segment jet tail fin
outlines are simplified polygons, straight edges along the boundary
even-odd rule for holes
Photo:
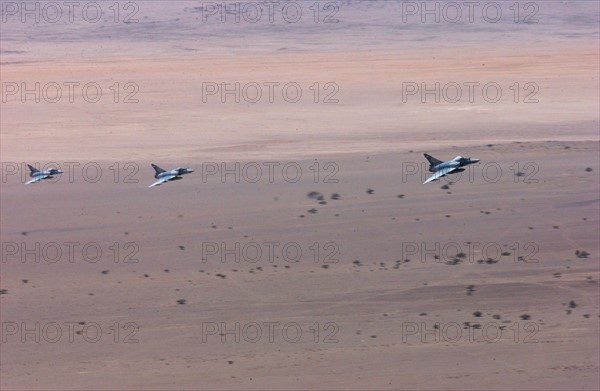
[[[429,166],[430,171],[431,171],[433,167],[438,165],[443,162],[439,160],[426,153],[425,152],[424,157],[429,161],[430,165],[430,168]]]
[[[158,174],[165,172],[165,170],[161,168],[154,164],[151,164],[151,165],[155,170],[157,175]]]
[[[36,169],[36,168],[29,164],[27,164],[27,165],[31,172],[31,174],[34,174],[38,172],[39,170]]]

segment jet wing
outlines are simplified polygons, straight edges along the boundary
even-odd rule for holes
[[[447,167],[436,172],[424,182],[422,183],[425,184],[440,178],[456,170],[458,168],[456,167]]]
[[[171,175],[163,177],[149,186],[149,187],[153,187],[164,183],[176,177],[176,175]]]
[[[51,175],[39,175],[37,176],[36,176],[32,179],[25,183],[25,185],[26,185],[40,181],[49,177]]]

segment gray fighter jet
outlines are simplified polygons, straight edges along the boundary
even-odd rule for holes
[[[25,185],[38,182],[42,180],[48,179],[52,179],[54,175],[62,174],[63,172],[62,170],[51,168],[47,170],[39,170],[32,166],[28,164],[28,168],[31,170],[30,175],[33,179],[26,182]]]
[[[443,162],[427,154],[424,154],[425,158],[429,161],[430,165],[429,167],[429,171],[435,173],[422,184],[426,184],[430,182],[438,179],[448,174],[456,172],[461,172],[466,170],[462,167],[479,162],[481,160],[474,158],[464,157],[458,156],[451,160]]]
[[[162,169],[154,164],[150,165],[156,170],[155,178],[159,179],[148,187],[153,187],[164,183],[170,181],[182,179],[181,175],[191,173],[195,170],[185,167],[181,167],[171,170],[167,171]]]

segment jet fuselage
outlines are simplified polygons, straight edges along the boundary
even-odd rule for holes
[[[155,178],[158,179],[165,177],[171,176],[175,175],[177,179],[180,179],[180,175],[182,175],[194,172],[194,170],[186,167],[180,167],[175,169],[161,172],[155,174]]]
[[[64,173],[63,172],[63,171],[58,169],[50,168],[50,169],[42,171],[35,171],[30,172],[30,177],[43,176],[49,175],[48,176],[50,177],[47,178],[51,178],[52,175],[56,175]]]
[[[449,161],[443,162],[435,166],[431,166],[429,170],[431,172],[435,172],[447,168],[458,168],[479,162],[479,159],[458,156],[453,159]]]

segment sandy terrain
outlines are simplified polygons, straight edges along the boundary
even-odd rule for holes
[[[507,4],[502,22],[465,24],[402,22],[401,2],[339,2],[338,24],[313,23],[308,15],[299,23],[202,23],[201,2],[139,2],[138,23],[113,23],[107,15],[98,23],[21,23],[14,14],[2,23],[0,74],[2,81],[1,140],[1,388],[11,389],[599,389],[599,256],[600,214],[598,5],[594,2],[558,2],[539,7],[539,23],[512,23]],[[278,88],[271,103],[265,95],[258,103],[206,94],[206,83],[297,83],[303,91],[299,102],[289,103]],[[438,83],[497,83],[503,92],[495,104],[478,89],[472,101],[403,94],[403,83]],[[444,160],[461,154],[482,160],[462,175],[424,186],[424,151]],[[26,186],[25,162],[46,165],[51,161],[67,171],[55,181]],[[150,162],[168,168],[185,165],[197,170],[180,181],[148,190],[154,179]],[[54,104],[51,95],[32,96],[6,89],[60,84],[63,94]],[[94,82],[103,89],[98,103],[89,103],[81,94],[81,85]],[[70,103],[64,83],[78,83]],[[240,178],[222,172],[238,165]]]

